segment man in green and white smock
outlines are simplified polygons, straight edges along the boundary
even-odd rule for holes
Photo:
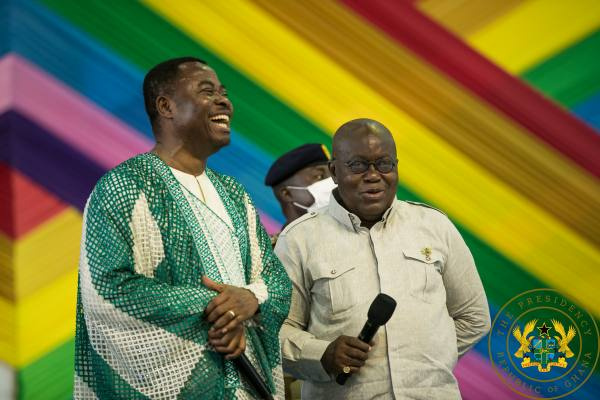
[[[248,194],[234,178],[216,173],[205,166],[208,157],[229,143],[232,106],[214,71],[199,59],[188,57],[165,61],[149,71],[144,81],[144,98],[157,143],[152,151],[129,159],[101,177],[85,207],[79,271],[74,394],[75,399],[255,399],[257,393],[234,366],[232,359],[244,352],[267,384],[275,398],[283,399],[283,380],[278,333],[289,309],[291,289],[290,282],[280,262],[272,253],[271,244]]]

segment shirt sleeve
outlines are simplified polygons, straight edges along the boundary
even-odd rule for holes
[[[453,224],[449,223],[450,226],[448,240],[449,253],[443,275],[443,279],[446,292],[446,303],[449,314],[454,320],[456,330],[458,354],[462,356],[489,332],[491,323],[488,305],[485,293],[472,256],[466,244],[458,231]]]
[[[288,314],[290,303],[291,286],[288,276],[284,267],[273,251],[271,241],[260,220],[259,215],[249,195],[245,193],[245,205],[248,217],[248,226],[250,238],[250,249],[249,253],[251,269],[249,283],[243,287],[253,292],[258,301],[259,307],[253,321],[259,325],[263,342],[268,348],[277,350],[267,353],[271,369],[281,363],[279,335],[282,324]]]
[[[259,281],[242,286],[253,293],[257,300],[259,305],[263,304],[267,300],[268,296],[268,291],[267,287],[264,282],[261,280]]]
[[[332,377],[326,372],[321,363],[321,359],[330,342],[318,339],[313,335],[306,331],[310,316],[310,288],[306,287],[301,257],[298,251],[294,251],[286,234],[279,236],[275,249],[275,253],[279,257],[286,269],[292,283],[292,293],[290,311],[281,329],[280,336],[282,346],[283,364],[284,371],[299,379],[317,382],[332,382]]]

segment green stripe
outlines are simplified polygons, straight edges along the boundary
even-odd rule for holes
[[[133,2],[110,1],[81,3],[63,0],[42,0],[52,9],[144,71],[166,58],[183,55],[195,55],[206,60],[217,72],[230,89],[230,95],[236,107],[234,127],[272,156],[276,156],[292,147],[311,141],[329,144],[331,137],[224,62],[143,6]],[[496,251],[457,223],[459,229],[475,258],[489,301],[499,307],[518,293],[535,288],[549,286],[525,271]],[[39,398],[43,392],[42,398],[66,398],[72,387],[73,371],[73,339],[21,370],[19,377],[22,387],[22,398]],[[561,68],[551,68],[544,63],[526,74],[534,85],[539,85],[543,91],[552,92],[552,84],[558,86],[561,79],[573,79],[574,73],[563,75]],[[599,76],[598,61],[591,57],[584,62],[578,61],[572,64],[586,70],[588,76]],[[580,58],[578,46],[588,47],[583,53],[597,47],[597,33],[589,43],[581,43],[566,51],[572,51]],[[405,187],[400,186],[398,190],[399,198],[417,201],[424,201]],[[547,72],[537,72],[545,67],[554,74],[552,78],[542,79]],[[546,63],[561,63],[553,59]],[[562,54],[556,57],[575,57]]]
[[[252,81],[247,79],[235,69],[145,7],[136,2],[115,0],[90,2],[75,2],[68,0],[43,0],[44,3],[126,59],[144,72],[165,59],[187,55],[195,56],[204,60],[217,71],[221,80],[228,88],[228,93],[235,107],[235,117],[232,121],[232,127],[273,156],[277,156],[292,148],[308,142],[329,143],[331,139],[325,132],[274,97]]]
[[[311,141],[329,144],[332,139],[313,124],[291,109],[222,60],[175,28],[139,3],[114,1],[75,3],[65,0],[42,0],[52,9],[123,57],[144,70],[167,58],[182,55],[196,55],[204,59],[215,68],[223,82],[230,88],[229,92],[236,109],[235,128],[271,155],[277,156],[292,147]],[[549,286],[496,251],[462,226],[456,224],[475,257],[489,301],[498,306],[503,304],[518,293],[535,288]],[[398,188],[399,198],[420,201],[425,201],[403,185]]]
[[[240,133],[251,131],[250,140],[273,155],[277,155],[291,147],[311,141],[330,143],[331,138],[237,71],[148,9],[139,3],[131,2],[112,1],[75,3],[67,0],[43,0],[45,4],[91,35],[125,59],[146,70],[166,58],[184,54],[198,55],[214,67],[223,81],[231,88],[229,92],[236,107],[236,120],[241,120]],[[489,298],[496,304],[501,304],[521,291],[547,286],[492,249],[462,227],[459,227],[475,257]],[[424,201],[402,185],[398,191],[400,198],[418,201]],[[274,126],[285,126],[288,128],[275,133]],[[252,104],[245,103],[243,99],[252,100]],[[252,107],[250,113],[244,107]],[[505,284],[498,279],[506,279]]]
[[[582,102],[600,91],[600,29],[583,40],[577,43],[558,54],[522,74],[522,78],[545,94],[564,106],[569,108]]]
[[[57,347],[39,359],[31,363],[27,366],[21,369],[18,374],[19,390],[19,399],[67,399],[72,398],[72,394],[74,374],[74,339],[72,338]]]

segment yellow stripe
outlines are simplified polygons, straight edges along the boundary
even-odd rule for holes
[[[341,4],[316,0],[304,0],[300,2],[273,2],[269,0],[252,0],[257,4],[313,45],[330,55],[332,59],[361,79],[374,90],[451,144],[458,150],[532,201],[596,246],[600,243],[600,217],[593,216],[591,210],[600,209],[600,182],[534,136],[524,128],[473,95],[412,53],[378,31]]]
[[[400,153],[399,175],[402,182],[420,195],[442,207],[472,231],[509,257],[548,283],[574,298],[599,316],[600,306],[593,295],[600,282],[597,271],[600,252],[533,204],[483,170],[396,107],[374,92],[355,77],[306,43],[252,4],[242,0],[215,3],[209,2],[180,1],[177,8],[158,0],[146,0],[144,3],[266,88],[329,132],[333,132],[342,123],[358,117],[374,118],[385,124],[394,134]],[[576,266],[578,274],[571,273]]]
[[[420,10],[458,36],[465,37],[477,31],[514,7],[522,3],[524,0],[464,0],[460,1],[452,0],[422,0],[415,3]]]
[[[11,299],[12,297],[13,291],[12,287],[14,283],[13,270],[11,266],[13,255],[13,250],[12,243],[8,237],[1,233],[0,234],[0,297]]]
[[[77,272],[82,220],[81,214],[73,208],[68,208],[13,243],[7,237],[0,237],[0,247],[2,275],[0,305],[0,358],[16,367],[24,366],[52,349],[72,336],[74,332]]]
[[[75,315],[77,284],[77,269],[73,269],[68,272],[37,292],[24,298],[16,305],[0,297],[0,324],[2,328],[0,332],[0,359],[17,368],[25,366],[73,336],[75,328]]]
[[[519,5],[476,32],[467,37],[467,42],[500,66],[514,74],[518,74],[559,52],[573,43],[593,32],[600,27],[600,2],[596,0],[577,0],[573,1],[555,0],[532,0]]]
[[[16,327],[14,321],[16,321],[15,310],[11,303],[0,297],[0,360],[1,360],[13,366],[16,366],[16,355],[17,351],[16,336]]]
[[[68,208],[39,226],[15,242],[11,242],[5,238],[0,239],[0,255],[8,253],[7,247],[11,248],[9,256],[2,260],[3,275],[9,271],[12,276],[12,281],[7,282],[3,280],[0,284],[0,294],[13,302],[32,293],[65,273],[77,267],[79,253],[82,219],[81,215],[76,209]]]

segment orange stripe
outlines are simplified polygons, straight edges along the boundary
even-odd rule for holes
[[[376,91],[404,110],[474,160],[593,243],[600,244],[600,216],[591,211],[600,208],[600,187],[596,179],[581,168],[537,140],[522,127],[501,114],[441,74],[413,54],[370,27],[345,8],[334,3],[311,0],[300,2],[271,2],[267,0],[254,0],[263,8],[365,82]]]
[[[233,0],[218,3],[189,1],[179,1],[177,8],[169,7],[159,0],[142,1],[164,18],[223,58],[328,131],[333,132],[342,123],[358,116],[372,117],[388,125],[394,136],[401,152],[402,166],[398,171],[400,179],[416,193],[443,208],[465,227],[548,284],[560,289],[597,313],[600,309],[592,293],[600,278],[594,271],[600,258],[598,249],[568,227],[502,182],[432,132],[361,80],[255,5],[243,0]]]
[[[452,0],[425,0],[414,3],[417,8],[444,26],[455,34],[464,38],[491,23],[495,20],[523,2],[523,0],[464,0],[460,1]]]

